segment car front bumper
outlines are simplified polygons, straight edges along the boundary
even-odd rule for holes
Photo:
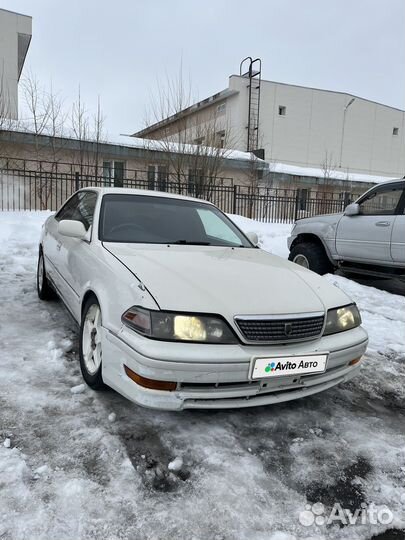
[[[140,336],[123,326],[118,335],[104,329],[103,350],[103,378],[105,383],[136,403],[145,407],[168,410],[179,410],[195,408],[239,408],[283,402],[314,394],[351,379],[358,373],[361,364],[349,365],[351,361],[362,356],[366,350],[368,341],[367,333],[361,327],[313,341],[281,345],[261,346],[172,343],[151,340]],[[286,376],[256,380],[249,379],[252,358],[323,353],[329,353],[326,371],[320,374]],[[178,387],[173,391],[151,390],[138,385],[125,374],[124,365],[142,377],[163,381],[175,381]]]

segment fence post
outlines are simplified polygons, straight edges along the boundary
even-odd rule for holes
[[[237,190],[238,186],[236,185],[234,185],[233,188],[233,203],[232,212],[233,214],[237,214]]]
[[[298,188],[296,191],[295,203],[294,220],[295,222],[298,218],[298,211],[300,203],[300,199],[301,199],[300,195],[300,191]]]
[[[75,191],[79,190],[80,188],[80,178],[79,173],[77,170],[75,173]]]

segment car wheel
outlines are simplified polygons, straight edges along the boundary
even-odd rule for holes
[[[48,279],[46,274],[44,258],[42,249],[39,254],[37,268],[37,289],[38,297],[42,300],[46,300],[44,301],[50,300],[55,298],[55,293]]]
[[[101,310],[98,302],[95,297],[91,297],[86,303],[84,307],[80,330],[80,341],[79,345],[80,365],[82,374],[85,381],[90,387],[96,390],[103,388],[105,386],[102,377],[102,319]]]
[[[309,269],[321,275],[328,273],[333,273],[335,269],[331,263],[323,247],[319,244],[307,242],[302,242],[293,246],[290,252],[289,260],[299,265]]]

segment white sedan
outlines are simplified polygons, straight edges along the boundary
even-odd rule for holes
[[[347,295],[313,272],[257,248],[255,234],[246,235],[212,203],[172,194],[115,188],[86,188],[75,193],[44,225],[40,240],[37,280],[39,298],[47,300],[57,293],[80,326],[80,364],[84,380],[95,390],[106,384],[136,403],[147,407],[171,410],[195,408],[234,408],[277,403],[314,394],[350,379],[358,373],[368,340],[357,307]]]

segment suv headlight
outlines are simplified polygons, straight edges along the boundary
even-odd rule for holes
[[[225,344],[238,343],[237,339],[228,325],[221,317],[214,315],[203,315],[187,313],[178,313],[150,310],[137,306],[133,306],[123,314],[121,320],[125,325],[148,338],[167,341],[184,341],[198,343],[208,343]]]
[[[328,335],[338,333],[358,327],[362,322],[358,307],[354,304],[334,309],[328,311],[325,329],[323,335]]]

